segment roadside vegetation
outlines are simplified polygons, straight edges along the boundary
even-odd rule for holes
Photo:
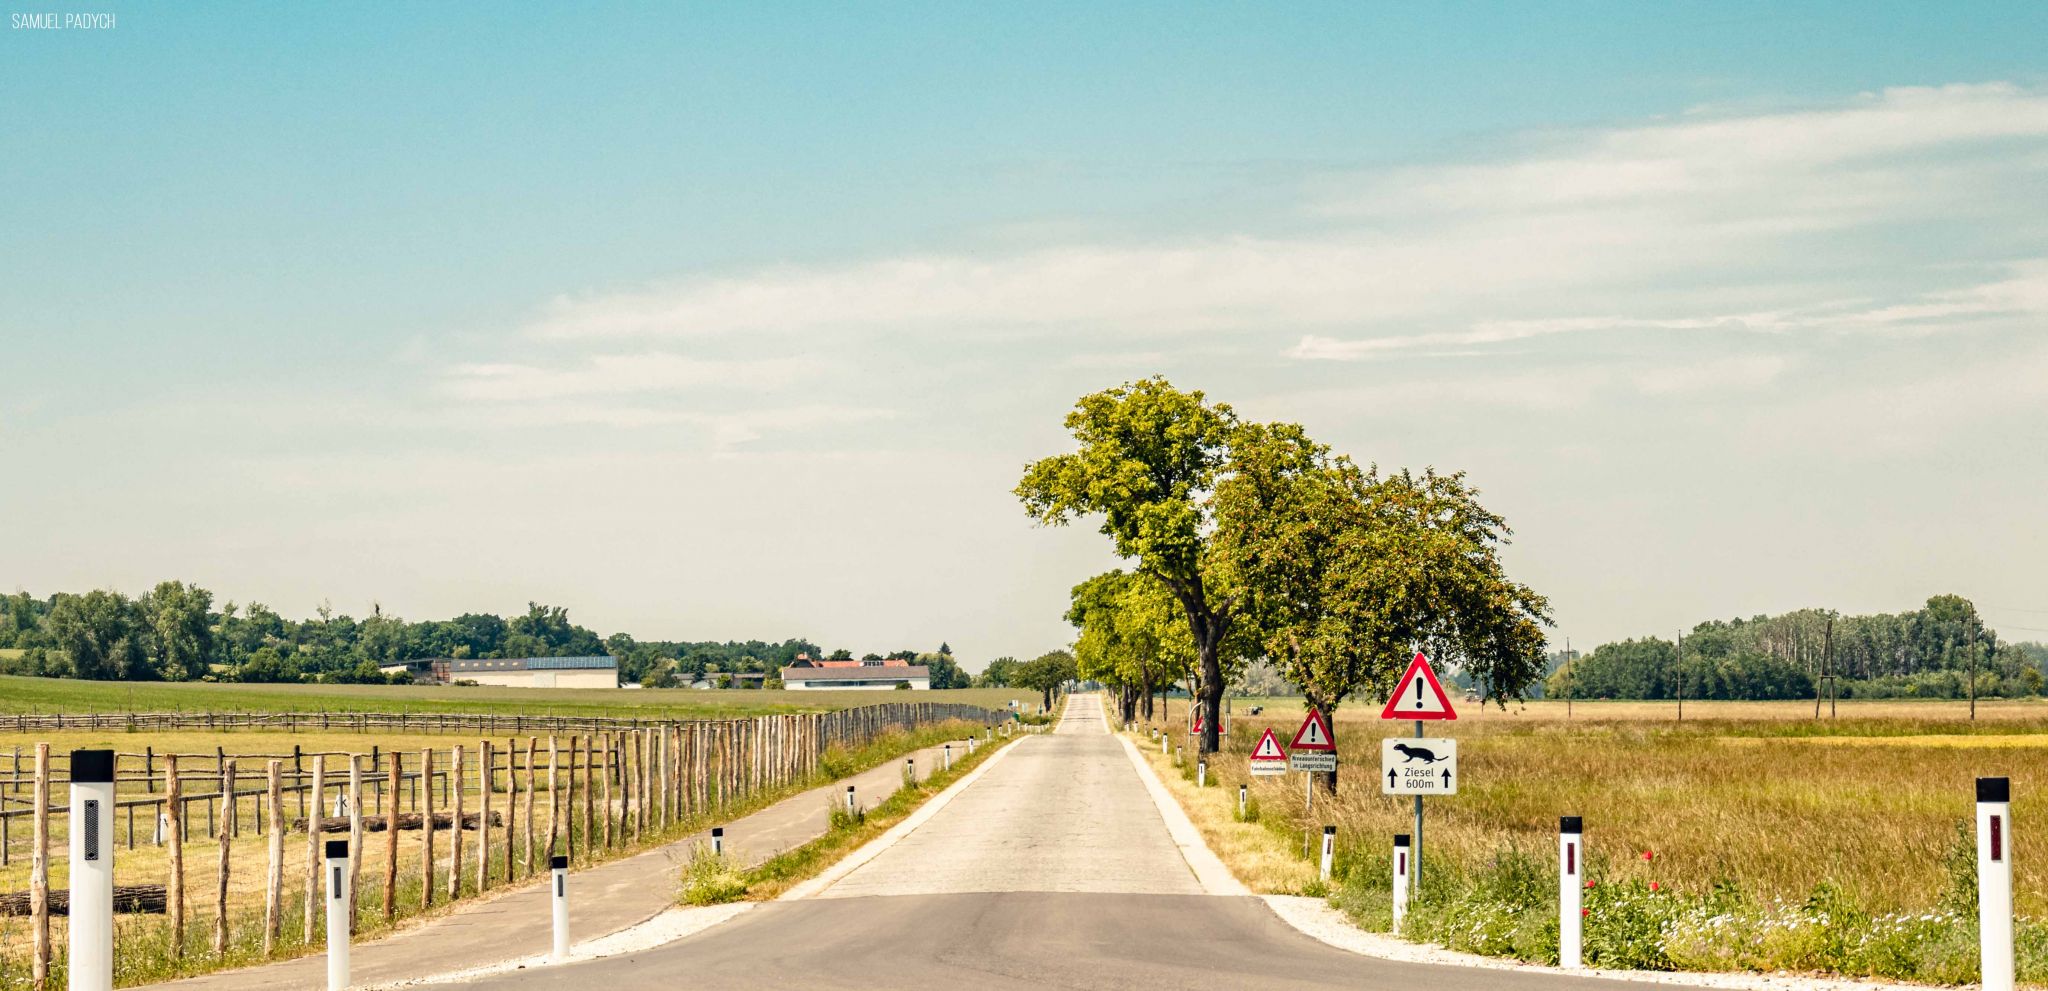
[[[1811,703],[1689,703],[1681,725],[1672,704],[1578,703],[1567,721],[1562,702],[1488,711],[1430,731],[1459,738],[1462,782],[1457,796],[1427,799],[1422,889],[1403,937],[1463,951],[1542,962],[1556,959],[1556,824],[1560,814],[1586,817],[1586,960],[1595,967],[1813,972],[1948,984],[1975,980],[1977,948],[1971,781],[1979,775],[2012,777],[2015,822],[2037,821],[2048,809],[2048,706],[2030,702],[1981,703],[1973,724],[1963,703],[1845,702],[1839,719],[1814,722]],[[1326,895],[1364,929],[1386,932],[1391,923],[1389,850],[1393,834],[1413,832],[1411,803],[1381,795],[1376,781],[1378,738],[1409,730],[1362,710],[1342,713],[1335,727],[1344,762],[1335,794],[1317,788],[1310,812],[1300,774],[1250,779],[1245,758],[1266,726],[1286,741],[1300,721],[1299,700],[1250,717],[1242,704],[1203,791],[1139,728],[1139,744],[1216,851],[1247,885],[1262,893]],[[2048,861],[2022,857],[2014,862],[2019,976],[2024,981],[2048,984]],[[1317,879],[1315,838],[1326,823],[1339,828],[1332,883]],[[1249,784],[1253,822],[1238,820],[1238,784]],[[1165,728],[1186,743],[1185,725]]]

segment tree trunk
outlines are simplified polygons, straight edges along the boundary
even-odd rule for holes
[[[1201,681],[1199,686],[1202,721],[1200,753],[1214,753],[1220,749],[1220,722],[1223,685],[1220,675],[1219,638],[1212,629],[1200,641]]]

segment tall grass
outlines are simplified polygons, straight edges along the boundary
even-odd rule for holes
[[[1591,888],[1586,894],[1588,959],[1598,965],[1694,969],[1787,969],[1949,982],[1975,975],[1974,890],[1967,880],[1974,777],[1999,774],[2013,778],[2015,822],[2039,822],[2048,807],[2048,707],[2018,703],[1990,704],[1974,727],[1953,704],[1870,703],[1830,725],[1813,723],[1810,703],[1750,704],[1720,709],[1690,705],[1682,726],[1667,703],[1654,710],[1579,705],[1569,722],[1558,705],[1432,726],[1429,734],[1458,737],[1462,778],[1457,796],[1427,799],[1423,885],[1409,934],[1462,949],[1542,961],[1556,956],[1556,828],[1559,815],[1584,815]],[[1376,711],[1345,713],[1336,726],[1343,762],[1337,795],[1318,790],[1310,812],[1299,776],[1248,779],[1244,757],[1267,724],[1285,739],[1300,718],[1293,712],[1235,721],[1225,755],[1210,763],[1219,793],[1176,790],[1184,802],[1216,805],[1220,823],[1236,819],[1236,784],[1249,780],[1268,848],[1308,866],[1303,838],[1332,823],[1340,830],[1332,900],[1369,928],[1387,928],[1390,836],[1413,829],[1412,801],[1380,795],[1377,781],[1379,737],[1410,734],[1412,723],[1380,723]],[[2015,878],[2022,976],[2048,981],[2048,859],[2019,858]],[[1260,862],[1245,880],[1259,890],[1309,892],[1301,874]]]

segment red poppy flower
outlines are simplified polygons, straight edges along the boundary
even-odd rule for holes
[[[1649,885],[1649,891],[1655,892],[1660,890],[1659,882],[1653,881]]]
[[[1582,908],[1582,917],[1589,916],[1590,914],[1590,909],[1586,908]]]
[[[1647,850],[1642,853],[1642,858],[1645,862],[1653,860],[1653,852]]]

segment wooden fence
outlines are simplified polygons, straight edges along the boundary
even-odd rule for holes
[[[19,717],[26,728],[176,730],[244,728],[486,734],[477,744],[418,750],[268,754],[118,752],[116,758],[115,848],[163,847],[159,879],[133,877],[122,910],[167,914],[173,953],[184,953],[193,903],[210,903],[212,953],[225,956],[235,905],[230,904],[236,842],[247,828],[263,839],[263,947],[267,954],[282,934],[287,907],[300,909],[302,941],[315,942],[322,838],[347,834],[358,903],[371,896],[385,921],[397,916],[402,880],[420,908],[543,872],[557,852],[584,864],[665,835],[679,822],[715,815],[757,793],[803,782],[816,772],[829,747],[857,747],[885,733],[958,720],[987,725],[1008,715],[957,703],[892,702],[825,713],[773,715],[727,720],[667,720],[372,713],[282,714],[141,713]],[[31,754],[17,752],[0,794],[0,867],[27,853],[32,862],[28,892],[0,892],[0,915],[30,915],[35,988],[44,987],[50,956],[49,919],[62,911],[66,892],[49,890],[50,852],[67,826],[68,755],[38,743]],[[210,865],[191,862],[192,844],[210,839],[217,849]],[[400,834],[413,834],[411,863],[401,869]],[[286,892],[287,859],[301,877],[295,898]],[[360,885],[367,863],[379,883],[374,891]],[[286,853],[289,834],[300,834],[299,853]],[[190,886],[206,874],[204,891]]]

